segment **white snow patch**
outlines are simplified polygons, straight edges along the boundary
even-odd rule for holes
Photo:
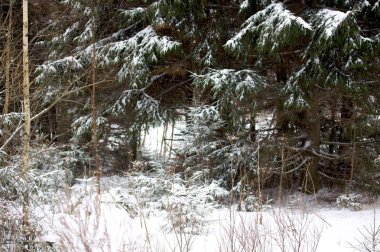
[[[326,39],[329,38],[334,35],[335,32],[343,21],[344,21],[351,12],[349,11],[345,13],[340,11],[337,11],[329,9],[321,9],[317,14],[317,18],[322,20],[323,34],[323,35]]]
[[[172,150],[169,148],[176,149],[181,145],[182,140],[182,135],[186,127],[186,123],[185,120],[180,120],[173,123],[169,123],[165,126],[166,125],[161,125],[157,127],[152,128],[147,132],[142,134],[141,139],[143,139],[143,143],[142,147],[143,151],[146,151],[160,157],[168,158]]]
[[[205,220],[206,226],[200,234],[179,233],[172,230],[166,230],[162,229],[164,223],[171,225],[168,221],[168,215],[173,214],[164,210],[154,215],[133,217],[127,210],[116,203],[120,198],[120,191],[124,189],[116,185],[126,185],[128,180],[124,177],[102,178],[102,184],[103,192],[99,201],[91,186],[81,187],[83,191],[73,191],[72,198],[60,197],[61,205],[41,207],[38,211],[45,233],[39,240],[55,242],[68,251],[103,251],[107,252],[128,251],[181,251],[179,241],[189,241],[188,252],[218,252],[231,247],[231,238],[234,238],[236,248],[242,245],[240,241],[249,242],[244,246],[250,246],[250,251],[262,251],[252,241],[258,241],[266,245],[267,251],[281,251],[278,246],[285,246],[289,252],[293,235],[298,235],[302,240],[302,247],[300,251],[313,251],[309,249],[314,243],[319,242],[317,251],[321,252],[328,251],[356,251],[352,246],[357,246],[364,240],[361,233],[366,234],[365,229],[377,224],[380,217],[380,206],[376,204],[372,206],[366,206],[362,211],[352,211],[347,209],[327,208],[320,208],[316,203],[306,202],[302,208],[302,201],[296,209],[276,206],[265,211],[259,212],[238,212],[235,205],[213,210],[212,214]],[[134,195],[123,195],[123,199],[134,201],[133,204],[139,204]],[[285,244],[281,244],[281,236],[286,238]],[[301,200],[310,200],[314,202],[311,198],[301,197]],[[186,223],[188,227],[193,223]]]

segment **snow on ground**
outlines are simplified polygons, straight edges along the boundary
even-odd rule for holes
[[[117,195],[110,190],[102,192],[100,202],[96,195],[91,188],[86,188],[85,193],[76,193],[66,198],[62,195],[60,204],[54,207],[48,205],[43,209],[39,209],[42,224],[45,232],[41,240],[54,242],[59,245],[60,251],[107,251],[111,252],[136,251],[192,251],[196,252],[229,251],[281,251],[279,247],[286,248],[282,251],[295,251],[295,247],[300,247],[300,251],[315,251],[313,248],[317,247],[317,251],[354,251],[353,246],[358,248],[367,231],[374,223],[374,213],[377,221],[380,219],[380,208],[379,204],[367,206],[361,211],[355,211],[333,207],[319,207],[315,204],[299,204],[296,208],[280,207],[276,206],[261,212],[237,212],[235,206],[231,208],[226,207],[216,208],[206,217],[206,224],[202,232],[198,234],[180,233],[177,228],[175,232],[164,228],[168,223],[168,214],[165,209],[150,216],[138,210],[140,214],[135,214],[121,205]],[[380,242],[380,234],[377,234],[376,242]],[[122,178],[114,176],[120,180],[116,184],[122,182]],[[108,179],[107,183],[112,184],[112,179]],[[376,223],[376,229],[380,226]]]
[[[380,220],[380,210],[377,205],[377,210],[370,208],[360,211],[353,211],[346,209],[323,209],[319,210],[319,214],[326,222],[322,235],[320,244],[317,251],[353,251],[351,244],[356,247],[359,245],[359,241],[363,241],[363,237],[360,232],[365,233],[365,228],[368,228],[374,224],[374,211],[377,220]]]
[[[380,227],[377,223],[380,218],[380,202],[364,207],[359,211],[354,211],[344,208],[340,209],[333,205],[318,205],[311,196],[294,195],[297,201],[290,197],[284,207],[274,206],[261,212],[237,212],[236,206],[206,207],[201,206],[200,211],[206,211],[208,215],[202,216],[200,221],[205,224],[202,230],[198,233],[181,232],[179,220],[186,222],[184,231],[199,224],[180,219],[184,216],[175,216],[178,211],[165,207],[162,195],[153,197],[153,193],[171,192],[170,198],[176,204],[182,200],[194,201],[190,196],[195,194],[197,198],[208,197],[198,193],[189,193],[187,189],[178,190],[175,176],[162,174],[159,179],[146,174],[136,174],[136,184],[130,184],[133,179],[133,174],[129,177],[114,176],[101,178],[102,192],[99,199],[95,192],[92,179],[77,180],[75,185],[57,193],[50,204],[36,209],[44,233],[40,236],[41,240],[54,242],[60,251],[80,252],[85,251],[98,252],[135,252],[144,251],[165,252],[184,251],[203,252],[223,251],[227,252],[244,251],[335,251],[356,251],[353,247],[360,248],[365,237],[370,238],[368,231],[374,225],[376,249],[367,251],[380,251]],[[144,138],[146,152],[159,153],[161,157],[168,157],[168,152],[163,153],[162,138],[170,139],[172,135],[172,125],[168,125],[166,134],[163,126],[153,129]],[[257,122],[256,128],[263,130],[263,136],[267,135],[266,129],[270,128],[272,115],[261,115],[266,123]],[[184,121],[175,125],[173,135],[177,140],[186,126]],[[186,202],[181,207],[187,207],[193,205]],[[190,220],[199,221],[198,217]],[[181,209],[187,212],[193,210]],[[295,206],[291,203],[296,202]]]
[[[308,241],[302,241],[305,243],[300,251],[312,251],[309,244],[313,242],[313,236],[314,232],[320,232],[321,237],[316,251],[354,251],[353,246],[358,247],[359,243],[363,237],[360,232],[365,232],[365,227],[370,227],[373,223],[374,210],[370,209],[359,211],[353,211],[346,209],[340,209],[328,208],[316,209],[311,212],[305,213],[299,209],[294,212],[288,209],[282,209],[276,208],[271,211],[262,213],[262,224],[257,224],[258,213],[254,212],[249,213],[237,212],[232,212],[233,218],[228,208],[223,208],[214,212],[210,220],[209,232],[205,235],[199,237],[194,243],[192,251],[218,251],[231,245],[229,235],[230,229],[236,228],[235,239],[241,240],[241,232],[245,232],[244,239],[252,239],[255,232],[250,235],[250,228],[257,229],[266,229],[263,234],[269,243],[267,251],[281,251],[277,246],[280,238],[276,232],[289,233],[285,235],[295,235],[293,239],[297,239],[294,228],[300,233],[305,231],[305,236],[308,236]],[[285,218],[290,217],[292,221],[285,223],[290,225],[292,230],[286,230],[287,228],[283,226],[277,231],[276,216]],[[379,209],[376,213],[377,221],[380,218]],[[293,251],[290,246],[286,251]],[[250,251],[258,251],[258,248],[249,250]],[[302,235],[299,235],[300,241],[302,240]],[[226,249],[221,251],[231,251]],[[229,223],[232,218],[232,224]],[[309,226],[302,224],[310,224]],[[272,232],[271,236],[268,232]],[[309,236],[306,232],[310,232]],[[251,245],[251,248],[255,247]]]
[[[150,153],[154,153],[156,158],[163,157],[168,158],[170,155],[170,147],[176,149],[180,144],[183,139],[182,138],[183,133],[186,128],[186,124],[185,120],[180,120],[173,123],[169,123],[165,126],[166,125],[161,125],[157,127],[151,129],[146,133],[142,134],[143,143],[142,150]]]

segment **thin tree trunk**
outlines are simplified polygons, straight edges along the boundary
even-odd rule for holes
[[[101,174],[100,165],[100,161],[98,145],[97,132],[97,126],[96,121],[97,117],[96,104],[96,67],[97,63],[96,54],[95,26],[96,15],[95,14],[95,0],[92,5],[92,9],[94,21],[94,24],[92,34],[93,57],[92,68],[92,84],[93,82],[92,89],[92,123],[93,121],[92,128],[92,135],[93,147],[94,151],[95,163],[96,179],[97,185],[96,189],[98,194],[100,194],[100,180]]]
[[[260,209],[259,210],[257,213],[257,218],[258,224],[262,225],[262,217],[263,219],[262,212],[262,198],[261,185],[261,181],[260,164],[260,141],[258,141],[257,152],[257,180],[258,194],[257,198],[258,197]]]
[[[26,187],[24,192],[23,213],[23,232],[27,242],[29,241],[31,233],[29,222],[29,180],[28,176],[29,168],[29,153],[30,131],[30,112],[29,81],[29,67],[28,44],[28,0],[23,0],[22,11],[23,9],[23,34],[22,38],[23,42],[23,107],[24,121],[23,126],[24,130],[23,137],[23,150],[22,154],[23,164],[23,179]],[[27,249],[29,245],[28,244],[25,250],[30,251]]]
[[[174,135],[175,125],[175,121],[173,118],[172,124],[171,135],[170,144],[169,151],[169,155],[168,160],[172,159],[171,158],[172,151],[173,147]]]
[[[349,184],[350,190],[353,188],[353,179],[355,167],[356,155],[356,130],[357,129],[353,128],[353,141],[352,139],[353,144],[351,158],[351,168]]]
[[[138,135],[140,134],[138,130],[134,129],[132,132],[132,137],[130,147],[131,145],[131,156],[130,160],[132,161],[136,161],[137,159],[138,142]],[[161,149],[162,151],[162,147],[161,145]],[[160,153],[157,154],[160,155]]]

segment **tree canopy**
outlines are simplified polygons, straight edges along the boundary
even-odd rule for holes
[[[202,170],[228,187],[247,182],[252,190],[259,185],[249,182],[256,179],[261,168],[264,174],[263,183],[266,187],[277,186],[285,176],[287,188],[301,188],[305,192],[313,193],[323,186],[330,186],[336,183],[368,190],[374,184],[379,192],[378,180],[380,147],[380,95],[380,1],[368,0],[259,1],[255,0],[132,0],[124,1],[102,0],[65,0],[52,2],[39,0],[30,2],[31,20],[31,43],[32,141],[44,135],[50,143],[62,144],[68,157],[73,157],[71,169],[80,174],[84,162],[93,167],[93,159],[90,145],[93,120],[91,108],[91,88],[96,85],[96,124],[103,169],[114,169],[117,158],[124,160],[122,169],[129,170],[133,161],[140,158],[138,151],[143,132],[155,126],[186,120],[185,145],[175,151],[175,165],[190,177]],[[20,11],[15,3],[12,35],[14,42],[11,47],[2,48],[1,58],[11,57],[12,79],[6,77],[6,65],[0,71],[2,90],[6,88],[5,82],[11,82],[10,103],[1,92],[1,107],[10,107],[1,116],[0,123],[7,132],[17,131],[21,111],[17,71],[20,26],[16,26]],[[1,3],[2,10],[0,28],[6,30],[9,6]],[[1,135],[6,146],[18,142],[17,137],[2,130]],[[1,146],[3,163],[19,150]],[[6,44],[7,36],[1,32],[0,43]],[[116,149],[109,147],[116,138],[119,143]],[[96,82],[91,77],[92,67],[96,73]],[[260,128],[265,120],[267,127]]]

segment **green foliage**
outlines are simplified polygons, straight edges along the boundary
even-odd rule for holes
[[[304,38],[310,36],[312,29],[312,27],[300,17],[296,16],[286,9],[282,3],[273,3],[265,8],[265,9],[256,13],[243,23],[240,31],[231,39],[225,44],[226,48],[237,56],[243,56],[243,53],[247,51],[257,51],[259,55],[269,55],[274,57],[278,57],[278,53],[285,48],[296,44]]]
[[[209,177],[222,180],[225,186],[233,186],[245,176],[252,178],[257,176],[257,152],[258,140],[265,145],[263,166],[268,166],[269,173],[275,174],[272,165],[282,164],[281,155],[275,143],[286,141],[289,154],[288,160],[297,160],[287,168],[294,169],[300,164],[299,171],[291,173],[300,181],[302,172],[310,165],[319,169],[343,170],[346,175],[350,167],[348,156],[354,152],[352,147],[347,147],[350,143],[376,139],[376,130],[361,130],[359,135],[353,136],[353,128],[365,125],[366,120],[377,113],[379,100],[377,82],[380,47],[379,31],[380,13],[379,1],[322,0],[313,6],[302,1],[277,1],[145,0],[111,1],[64,0],[58,7],[53,20],[38,36],[36,47],[40,53],[35,69],[35,80],[38,87],[36,111],[54,104],[57,123],[67,114],[65,125],[70,128],[68,137],[80,151],[90,152],[92,120],[89,111],[92,103],[89,98],[93,82],[92,67],[96,59],[95,73],[98,134],[105,162],[111,152],[124,151],[128,164],[130,152],[136,157],[140,133],[152,127],[178,119],[184,114],[187,118],[186,143],[176,150],[178,166],[192,178]],[[373,164],[378,150],[371,146],[359,148],[370,153],[359,160],[368,170],[377,167]],[[257,115],[273,115],[273,120],[262,130],[269,134],[258,132]],[[16,114],[2,115],[3,123],[12,128],[20,118]],[[109,144],[117,137],[120,148],[111,148]],[[121,129],[116,135],[115,125]],[[335,142],[343,142],[345,147],[340,146]],[[247,175],[243,175],[242,169],[247,169]]]
[[[239,125],[241,123],[241,119],[246,115],[255,113],[255,109],[256,105],[255,100],[258,92],[266,87],[266,79],[252,70],[244,70],[238,71],[230,69],[214,70],[216,69],[210,69],[205,75],[193,75],[194,79],[194,85],[202,91],[210,91],[218,109],[229,118],[230,123]]]
[[[148,27],[134,35],[133,37],[127,40],[114,43],[104,46],[103,45],[97,54],[99,65],[100,66],[108,67],[119,63],[123,63],[117,75],[118,80],[121,82],[127,81],[131,83],[130,88],[140,88],[145,86],[151,77],[150,73],[151,71],[151,66],[159,61],[163,57],[168,55],[179,49],[181,45],[179,42],[171,41],[167,36],[161,37],[155,32],[152,27],[148,26]]]
[[[256,147],[249,138],[249,132],[246,130],[240,133],[234,132],[231,134],[227,133],[225,126],[225,121],[223,121],[216,107],[212,106],[204,106],[191,109],[188,120],[187,128],[184,135],[185,143],[178,151],[182,156],[186,157],[183,163],[184,171],[189,178],[201,181],[208,178],[214,178],[219,180],[226,188],[231,189],[231,187],[240,181],[242,175],[242,171],[244,170],[251,175],[256,173],[257,164],[256,155]]]
[[[362,77],[367,69],[368,61],[373,54],[374,42],[372,39],[364,37],[360,34],[361,30],[357,23],[356,15],[350,11],[345,13],[340,11],[335,11],[328,9],[323,9],[311,14],[311,23],[314,28],[313,33],[313,37],[306,49],[304,56],[307,60],[300,70],[291,75],[284,88],[283,91],[288,97],[285,103],[286,107],[294,107],[300,109],[308,107],[308,101],[313,94],[309,92],[317,85],[326,88],[333,88],[337,87],[358,93],[361,89],[366,88],[361,83],[355,84],[359,73]]]

